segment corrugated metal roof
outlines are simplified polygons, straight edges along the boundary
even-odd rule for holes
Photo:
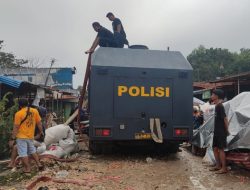
[[[19,88],[23,82],[23,81],[18,80],[8,77],[4,76],[0,76],[0,83],[1,83],[11,86],[15,88]]]

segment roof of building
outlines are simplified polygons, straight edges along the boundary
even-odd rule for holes
[[[174,51],[169,51],[149,50],[135,49],[115,48],[99,48],[94,54],[92,58],[92,65],[101,66],[121,67],[144,68],[168,69],[188,70],[192,70],[192,66],[190,64],[186,59],[180,52]]]
[[[19,88],[23,86],[32,86],[32,87],[36,86],[36,85],[23,81],[15,79],[5,76],[0,76],[0,83],[16,88]]]
[[[0,76],[0,83],[2,83],[15,88],[19,88],[23,82],[23,81],[18,80],[8,77],[4,76]]]
[[[235,82],[239,80],[244,81],[248,80],[249,82],[250,80],[250,71],[242,73],[240,73],[238,74],[225,77],[222,78],[214,81],[209,82],[212,83],[228,82]]]
[[[208,82],[194,82],[193,85],[194,88],[199,89],[211,89],[218,88],[224,86],[230,86],[234,84],[233,82],[220,82],[216,83]]]

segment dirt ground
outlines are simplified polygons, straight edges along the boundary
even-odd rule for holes
[[[77,162],[65,163],[50,161],[46,162],[46,169],[28,180],[27,179],[17,183],[9,184],[6,186],[1,186],[0,189],[6,190],[8,189],[15,190],[27,189],[25,188],[40,176],[52,177],[54,179],[58,179],[64,182],[70,179],[80,182],[79,184],[63,183],[59,183],[50,181],[37,183],[33,189],[38,189],[43,190],[47,189],[52,190],[80,190],[82,189],[103,190],[184,190],[225,189],[250,190],[250,172],[248,171],[237,169],[232,170],[227,174],[216,174],[210,171],[208,167],[202,162],[202,158],[193,155],[185,149],[181,149],[183,151],[176,154],[160,155],[162,156],[145,153],[133,153],[131,154],[115,153],[111,155],[105,155],[93,156],[86,152],[82,151]]]

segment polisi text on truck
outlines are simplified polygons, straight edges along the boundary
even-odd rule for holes
[[[165,97],[169,97],[170,95],[170,88],[168,87],[149,87],[147,88],[143,86],[128,86],[130,87],[123,85],[119,85],[118,88],[118,96],[120,97],[126,94],[127,94],[132,97]]]

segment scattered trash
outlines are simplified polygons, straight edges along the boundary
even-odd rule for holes
[[[234,152],[229,152],[228,154],[227,152],[226,159],[229,163],[233,163],[239,166],[247,169],[250,170],[250,153],[246,153]]]
[[[63,170],[56,173],[56,178],[63,178],[67,177],[69,173],[65,170]]]
[[[105,190],[107,189],[103,186],[99,185],[95,187],[95,190]]]
[[[41,186],[43,187],[39,187],[38,190],[48,190],[50,189],[46,186]]]
[[[80,172],[84,172],[88,171],[88,168],[80,166],[76,169]]]
[[[146,160],[146,161],[148,164],[152,163],[153,159],[151,157],[147,157]]]
[[[84,180],[67,179],[62,179],[58,178],[54,179],[50,177],[44,176],[40,176],[42,177],[39,177],[25,188],[28,190],[32,190],[37,184],[37,183],[42,182],[46,182],[51,181],[57,183],[62,183],[75,184],[81,186],[85,186],[89,188],[92,188],[93,186],[94,185]]]

